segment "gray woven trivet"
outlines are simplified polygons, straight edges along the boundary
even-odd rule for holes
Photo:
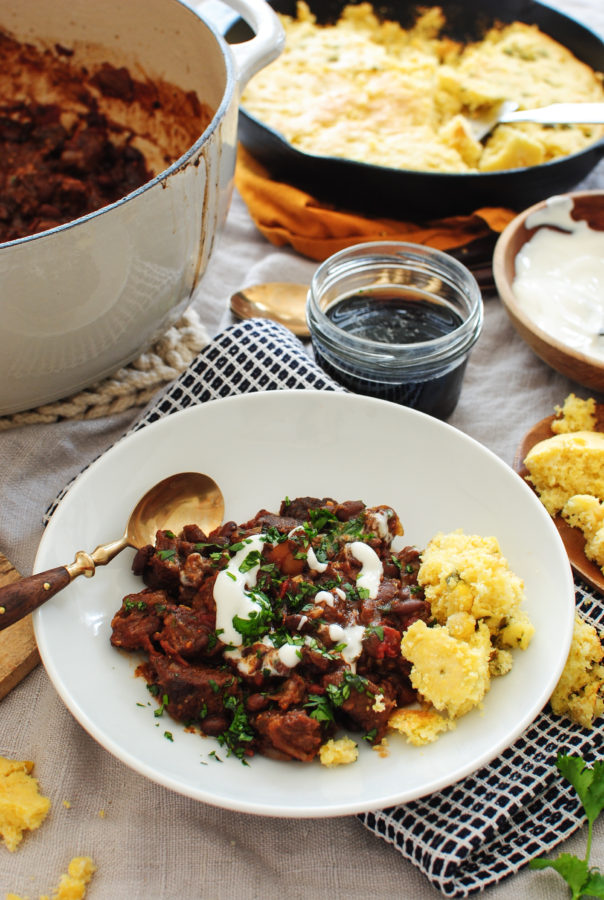
[[[563,781],[554,765],[558,752],[581,754],[589,762],[601,757],[604,744],[604,720],[591,732],[554,715],[547,708],[514,744],[490,764],[443,791],[399,807],[358,815],[364,826],[389,843],[420,869],[446,897],[466,897],[514,873],[535,857],[548,852],[580,826],[585,821],[573,789]],[[252,320],[230,327],[207,345],[182,375],[144,410],[129,432],[136,431],[157,420],[189,406],[237,394],[280,389],[312,389],[341,390],[309,357],[300,341],[283,327],[267,320]],[[604,631],[604,603],[580,582],[576,583],[576,602],[584,617]]]

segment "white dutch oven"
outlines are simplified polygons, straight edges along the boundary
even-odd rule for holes
[[[216,113],[207,129],[179,160],[144,186],[115,203],[89,215],[31,237],[0,244],[0,415],[23,410],[72,394],[129,363],[181,315],[206,268],[217,233],[226,216],[231,197],[235,160],[239,93],[249,78],[281,52],[283,36],[276,16],[264,0],[228,0],[228,4],[246,20],[256,36],[244,44],[228,46],[215,29],[179,0],[52,0],[0,0],[0,26],[20,39],[85,49],[87,61],[108,61],[194,91]]]

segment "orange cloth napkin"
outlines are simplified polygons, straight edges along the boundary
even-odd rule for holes
[[[286,183],[272,180],[265,169],[240,145],[236,167],[235,182],[256,226],[271,243],[278,246],[290,245],[301,254],[317,261],[322,261],[332,254],[355,243],[383,240],[398,240],[428,245],[443,250],[459,248],[492,234],[501,232],[516,213],[508,209],[485,207],[477,210],[471,215],[450,217],[425,223],[408,222],[366,216],[324,204],[303,191]]]

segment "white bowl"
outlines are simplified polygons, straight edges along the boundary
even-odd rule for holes
[[[481,710],[474,710],[435,743],[421,748],[409,746],[398,736],[389,737],[390,755],[385,759],[363,745],[356,763],[333,770],[314,763],[280,762],[256,755],[247,767],[225,753],[214,739],[186,732],[183,726],[164,717],[158,729],[144,680],[133,675],[138,658],[110,646],[111,620],[125,594],[142,589],[141,581],[131,573],[132,551],[126,551],[91,579],[79,579],[38,610],[33,618],[39,650],[51,680],[73,715],[98,742],[134,770],[175,791],[220,807],[275,816],[333,816],[386,807],[426,795],[458,780],[500,754],[538,715],[553,691],[567,657],[574,619],[574,590],[569,563],[556,527],[535,495],[513,470],[471,438],[428,415],[384,401],[335,392],[275,391],[216,401],[169,416],[121,441],[83,473],[59,505],[44,534],[34,568],[38,572],[70,561],[77,549],[88,549],[119,536],[138,497],[157,481],[177,471],[202,470],[216,479],[224,493],[227,519],[245,521],[263,507],[274,510],[285,496],[311,495],[364,500],[368,505],[391,504],[398,512],[405,528],[404,542],[423,547],[436,532],[463,528],[466,532],[496,536],[512,569],[525,580],[526,609],[537,631],[527,651],[516,653],[513,671],[494,682]],[[166,728],[174,735],[171,742],[162,735]],[[219,764],[210,754],[213,750],[224,760]]]

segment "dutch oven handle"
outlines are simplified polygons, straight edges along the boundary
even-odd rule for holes
[[[254,36],[248,41],[228,45],[234,58],[237,71],[237,77],[240,90],[244,87],[252,76],[279,56],[283,49],[285,41],[285,35],[277,15],[265,0],[221,0],[224,4],[238,13],[254,32]],[[203,15],[205,5],[197,3],[196,8]]]

